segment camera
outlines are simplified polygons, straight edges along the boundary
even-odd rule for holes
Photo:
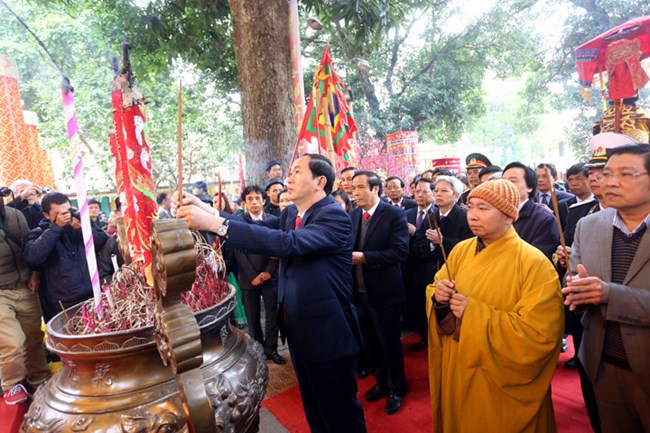
[[[70,213],[71,217],[81,220],[81,218],[79,210],[73,207],[72,207],[66,212]]]
[[[3,186],[4,187],[0,187],[0,197],[4,198],[5,197],[11,196],[13,194],[11,189]]]

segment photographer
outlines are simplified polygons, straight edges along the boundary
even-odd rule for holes
[[[55,314],[61,310],[60,304],[67,308],[92,297],[92,286],[87,264],[83,239],[78,211],[72,207],[70,200],[66,195],[56,192],[51,192],[44,196],[41,203],[44,217],[38,227],[29,232],[25,241],[24,254],[26,261],[33,267],[38,267],[45,282],[48,310]],[[98,252],[107,240],[109,236],[91,222],[95,248]]]
[[[42,209],[40,203],[41,196],[43,195],[43,190],[29,181],[24,179],[16,180],[9,188],[0,188],[0,197],[6,197],[11,196],[12,200],[6,205],[22,212],[26,219],[28,225],[30,229],[37,227],[41,219]]]

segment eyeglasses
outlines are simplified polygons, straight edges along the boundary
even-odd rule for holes
[[[591,178],[593,178],[595,181],[600,182],[603,180],[603,176],[601,171],[593,171],[595,172],[590,172],[588,177]]]
[[[626,173],[614,174],[615,173],[604,172],[602,175],[602,179],[605,183],[615,179],[622,184],[629,184],[633,183],[642,175],[647,175],[649,172]]]

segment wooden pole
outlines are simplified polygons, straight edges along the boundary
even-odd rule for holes
[[[571,275],[571,267],[570,267],[568,250],[566,245],[559,213],[559,209],[556,192],[554,184],[554,180],[551,174],[549,167],[545,164],[543,165],[550,183],[551,198],[554,212],[559,233],[561,246],[564,252],[566,260],[568,274]]]
[[[179,202],[182,206],[183,191],[182,184],[183,186],[182,171],[182,79],[179,82],[178,107],[178,135],[177,139],[178,145],[178,186]]]

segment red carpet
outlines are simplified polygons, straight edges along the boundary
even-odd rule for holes
[[[20,425],[27,410],[27,405],[26,403],[10,406],[6,405],[0,393],[0,431],[8,433],[18,433]]]
[[[408,352],[405,347],[418,340],[414,335],[404,339],[406,373],[409,385],[409,393],[406,395],[402,409],[395,415],[387,416],[384,412],[385,399],[369,404],[360,398],[365,413],[367,428],[370,433],[417,432],[433,432],[428,385],[427,352]],[[561,355],[552,385],[555,414],[559,433],[590,433],[591,430],[582,399],[577,370],[563,370],[564,362],[574,354],[572,349]],[[294,387],[273,397],[264,400],[262,406],[270,410],[283,426],[292,433],[310,433],[303,411],[298,388]],[[359,381],[359,397],[363,395],[375,382],[372,376]]]

